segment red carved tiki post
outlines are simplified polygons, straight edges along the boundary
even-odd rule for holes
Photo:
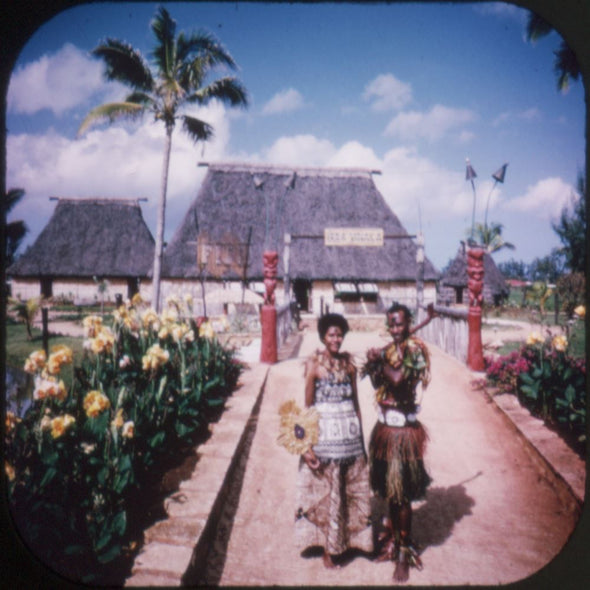
[[[261,309],[261,326],[262,330],[261,339],[261,344],[260,361],[268,363],[276,363],[278,358],[277,353],[276,325],[275,290],[277,282],[278,252],[268,250],[263,252],[263,273],[265,289],[264,302]]]
[[[483,371],[485,367],[484,363],[481,333],[483,294],[484,272],[484,250],[478,246],[468,248],[467,255],[468,295],[469,299],[468,318],[468,326],[469,334],[467,360],[467,364],[473,371]]]

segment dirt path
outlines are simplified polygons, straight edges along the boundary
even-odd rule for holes
[[[424,570],[411,572],[410,584],[429,585],[499,584],[523,579],[543,567],[562,549],[575,525],[575,518],[563,509],[549,484],[540,477],[515,435],[485,398],[469,386],[473,376],[462,364],[432,347],[432,382],[424,396],[420,418],[431,434],[426,464],[434,480],[425,501],[414,504],[414,538],[423,548]],[[321,344],[314,333],[304,337],[298,358],[280,363],[271,368],[245,474],[221,571],[216,573],[219,585],[290,585],[369,586],[391,584],[392,564],[374,562],[359,556],[340,570],[325,570],[319,558],[302,558],[293,543],[294,493],[298,459],[277,445],[278,408],[283,401],[294,398],[301,403],[303,394],[302,359]],[[359,382],[365,438],[369,436],[375,417],[372,390],[367,379]],[[349,333],[344,347],[360,357],[368,347],[379,344],[379,336],[368,333]]]

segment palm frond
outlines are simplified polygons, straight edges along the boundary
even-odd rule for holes
[[[195,142],[210,139],[213,135],[213,127],[207,123],[199,119],[188,116],[183,116],[183,129]]]
[[[248,97],[246,89],[237,79],[230,77],[225,77],[214,81],[208,85],[191,94],[186,100],[191,103],[205,104],[214,98],[218,99],[233,106],[239,106],[246,107],[248,104]]]
[[[102,59],[106,65],[105,77],[109,80],[115,80],[133,88],[148,91],[153,88],[153,78],[150,70],[140,52],[136,50],[130,45],[122,41],[115,39],[107,39],[104,43],[93,50],[92,54]]]
[[[579,63],[575,54],[566,42],[562,40],[559,50],[553,53],[555,54],[554,70],[558,77],[557,84],[558,90],[565,92],[569,87],[570,80],[577,80],[579,77],[581,72]]]
[[[121,102],[117,103],[109,103],[101,105],[91,110],[82,122],[76,135],[80,136],[91,126],[106,120],[110,122],[120,119],[135,119],[143,114],[145,108],[143,105],[129,102]]]
[[[235,70],[237,67],[235,61],[227,49],[211,34],[205,31],[199,31],[187,37],[183,35],[179,35],[178,40],[178,50],[179,62],[182,55],[182,61],[189,60],[201,60],[206,68],[209,69],[219,66],[225,66]]]
[[[25,190],[20,188],[11,188],[5,195],[5,201],[4,205],[6,213],[10,212],[15,205],[20,201],[25,194]]]
[[[125,99],[125,102],[130,103],[140,104],[146,106],[153,105],[155,101],[154,101],[153,97],[146,93],[139,91],[130,93]]]
[[[526,39],[530,42],[534,42],[543,37],[548,35],[554,30],[551,24],[536,13],[530,11],[528,18],[526,28]]]
[[[175,59],[175,41],[176,23],[164,7],[160,7],[156,16],[152,21],[151,26],[158,42],[152,52],[153,57],[161,75],[173,75]]]

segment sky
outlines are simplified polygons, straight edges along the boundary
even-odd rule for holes
[[[409,233],[423,232],[426,256],[442,271],[469,233],[475,196],[475,222],[483,222],[487,204],[489,221],[503,224],[503,237],[517,248],[494,254],[497,263],[513,258],[527,263],[561,245],[550,225],[576,195],[576,179],[585,166],[583,82],[574,82],[567,93],[558,93],[552,63],[561,38],[555,33],[533,44],[525,40],[526,11],[508,3],[472,4],[328,4],[238,3],[165,3],[179,31],[207,30],[218,38],[240,66],[235,74],[249,92],[248,109],[233,109],[217,103],[184,111],[210,123],[216,132],[212,141],[195,145],[177,126],[172,144],[165,239],[169,242],[195,197],[206,171],[198,162],[250,162],[302,167],[355,167],[381,171],[373,176],[376,186]],[[24,188],[26,195],[7,220],[24,219],[30,229],[20,252],[35,241],[56,207],[50,197],[79,198],[94,197],[145,198],[141,209],[154,236],[164,145],[164,127],[147,116],[138,122],[96,126],[79,138],[76,131],[87,112],[100,104],[124,98],[127,88],[104,80],[102,62],[89,54],[107,36],[126,41],[148,57],[155,40],[150,24],[158,5],[154,3],[94,3],[65,10],[40,27],[25,45],[12,72],[7,99],[7,188]],[[508,163],[504,183],[495,183],[492,176],[504,163]],[[474,187],[465,177],[467,157],[475,171]]]

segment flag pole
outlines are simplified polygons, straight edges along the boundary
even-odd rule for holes
[[[508,163],[505,163],[500,169],[495,172],[492,176],[494,179],[494,183],[487,198],[484,222],[485,229],[487,230],[487,222],[488,208],[491,195],[497,184],[499,182],[503,183],[504,181],[506,170]]]
[[[472,188],[473,194],[473,208],[472,215],[471,236],[471,240],[473,243],[474,235],[475,214],[476,204],[476,192],[475,185],[473,180],[477,175],[475,171],[471,165],[469,158],[466,158],[466,180],[470,180]]]

